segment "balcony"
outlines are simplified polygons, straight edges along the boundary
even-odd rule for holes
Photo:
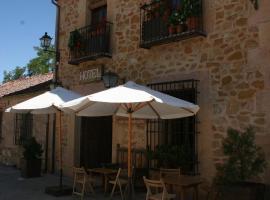
[[[82,62],[84,62],[90,60],[94,60],[101,57],[111,57],[111,50],[110,39],[112,23],[108,22],[103,22],[97,25],[92,25],[77,29],[71,32],[68,44],[69,50],[69,64],[72,64],[77,65]]]
[[[179,5],[174,5],[172,0],[152,0],[151,4],[145,4],[140,8],[141,14],[141,36],[140,47],[145,48],[150,48],[153,46],[188,39],[193,37],[202,36],[206,36],[203,30],[202,0],[179,1]]]

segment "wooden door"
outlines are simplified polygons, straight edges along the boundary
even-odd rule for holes
[[[81,153],[80,158],[81,156],[80,162],[81,166],[84,166],[88,168],[99,167],[103,165],[101,164],[107,163],[111,163],[112,155],[112,117],[82,117],[81,132]]]
[[[92,10],[91,15],[91,19],[92,25],[97,25],[101,23],[104,23],[106,21],[107,17],[107,6],[103,6]]]

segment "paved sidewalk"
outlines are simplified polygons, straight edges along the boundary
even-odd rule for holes
[[[48,195],[44,193],[45,186],[53,186],[58,184],[58,177],[53,175],[45,175],[42,177],[38,178],[24,179],[20,177],[20,171],[12,167],[0,166],[0,200],[64,200],[70,200],[80,199],[75,197],[70,196],[64,197],[53,197]],[[105,200],[109,200],[108,194],[106,197],[102,192],[100,194],[94,195],[90,195],[85,198],[85,200]],[[145,196],[141,194],[137,194],[136,199],[145,199]],[[64,184],[72,185],[71,180],[64,180]],[[113,200],[122,199],[117,194]]]

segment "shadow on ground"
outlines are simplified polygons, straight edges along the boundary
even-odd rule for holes
[[[45,187],[48,186],[53,186],[58,184],[58,177],[54,175],[44,175],[38,178],[24,179],[20,177],[20,171],[15,168],[11,167],[4,166],[0,166],[0,200],[58,200],[71,200],[80,199],[80,198],[73,196],[60,197],[56,197],[50,196],[44,193]],[[93,195],[88,195],[83,199],[99,200],[103,200],[110,199],[108,194],[104,195],[101,190],[97,190],[97,194]],[[72,186],[72,180],[65,178],[63,183]],[[145,199],[145,194],[136,194],[136,199]],[[122,198],[116,194],[113,200],[118,200]]]

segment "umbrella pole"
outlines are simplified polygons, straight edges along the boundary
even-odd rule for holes
[[[132,113],[129,113],[128,128],[128,178],[131,178],[131,173],[132,175],[131,170],[131,148],[132,132]]]
[[[62,126],[61,111],[59,111],[59,165],[60,171],[59,184],[60,188],[63,186],[62,181],[63,174],[62,165],[62,132],[61,128]]]
[[[63,185],[63,169],[62,152],[62,118],[60,109],[57,114],[56,112],[56,116],[59,115],[59,124],[58,131],[59,141],[58,145],[59,149],[59,168],[60,172],[59,181],[59,185],[57,186],[48,187],[45,189],[45,193],[58,197],[62,196],[71,195],[72,193],[72,187],[67,186]]]
[[[134,189],[133,191],[132,176],[132,157],[131,153],[132,145],[132,112],[128,112],[129,115],[128,120],[128,183],[125,190],[125,199],[129,200],[133,199],[133,195]]]

